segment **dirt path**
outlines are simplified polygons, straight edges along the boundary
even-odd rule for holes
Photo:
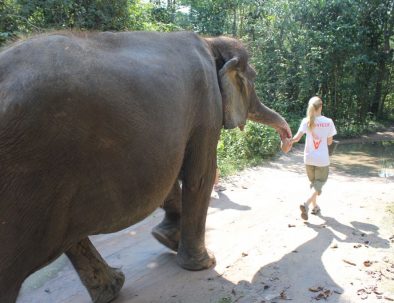
[[[320,217],[311,215],[307,224],[300,218],[299,205],[303,200],[308,186],[302,162],[302,149],[300,145],[288,155],[284,155],[260,167],[249,169],[222,182],[226,190],[212,195],[207,224],[207,245],[217,258],[216,268],[200,272],[188,272],[176,266],[175,255],[155,241],[150,235],[151,228],[160,221],[163,214],[160,209],[144,221],[135,226],[114,234],[91,237],[97,248],[112,266],[121,267],[126,276],[126,282],[116,303],[224,303],[285,302],[289,298],[294,303],[314,302],[326,296],[327,302],[343,303],[348,302],[391,302],[394,298],[394,179],[390,177],[380,178],[375,168],[380,165],[377,159],[361,153],[347,155],[335,154],[332,159],[332,171],[319,203],[322,209]],[[17,303],[37,302],[41,303],[90,302],[89,297],[67,259],[63,256],[55,262],[26,281]]]

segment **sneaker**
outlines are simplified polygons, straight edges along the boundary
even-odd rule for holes
[[[317,206],[312,209],[311,214],[316,215],[321,211],[319,210],[321,210],[319,206]]]
[[[305,220],[308,220],[308,205],[305,203],[300,205],[301,214],[301,218]]]

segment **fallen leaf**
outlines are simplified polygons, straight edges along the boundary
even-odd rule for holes
[[[248,253],[243,252],[242,255],[242,257],[244,257],[248,256]]]
[[[296,225],[290,224],[288,224],[288,226],[289,228],[296,227]]]
[[[284,300],[288,299],[287,298],[287,296],[284,290],[280,293],[280,298]]]
[[[343,259],[343,263],[344,262],[353,266],[356,266],[356,264],[350,261]]]
[[[369,267],[371,266],[373,262],[372,262],[368,260],[367,260],[363,262],[364,266]]]
[[[374,293],[377,295],[381,295],[384,293],[377,290],[374,290]]]
[[[320,286],[318,287],[313,287],[309,288],[309,291],[314,292],[318,292],[324,289],[324,288]]]
[[[360,289],[357,291],[357,295],[360,296],[361,299],[364,300],[368,298],[368,295],[365,289]]]
[[[325,289],[325,290],[319,293],[315,298],[317,300],[325,299],[325,300],[332,294],[331,290],[327,289]]]
[[[353,247],[355,248],[359,248],[363,246],[360,244],[355,245]]]
[[[386,296],[384,296],[384,299],[390,301],[394,301],[394,298]]]

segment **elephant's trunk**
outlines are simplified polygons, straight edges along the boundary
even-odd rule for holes
[[[288,124],[284,118],[276,112],[262,104],[259,100],[253,104],[253,108],[250,108],[248,116],[248,119],[260,123],[273,127],[280,135],[282,141],[288,138],[292,138],[292,133]]]

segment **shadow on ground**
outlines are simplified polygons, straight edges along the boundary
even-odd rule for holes
[[[231,201],[227,195],[221,192],[217,192],[215,196],[211,197],[210,206],[210,207],[215,208],[220,210],[231,209],[243,211],[250,210],[252,208],[246,205],[242,205]]]
[[[278,299],[302,298],[302,302],[311,302],[324,291],[329,291],[334,302],[341,302],[340,295],[343,291],[343,287],[335,283],[325,268],[322,259],[323,254],[329,249],[334,240],[339,243],[350,243],[354,245],[367,245],[377,248],[389,248],[389,242],[379,236],[378,227],[372,224],[361,222],[352,222],[351,226],[345,225],[333,218],[322,215],[320,217],[324,222],[318,225],[307,223],[306,226],[317,233],[314,237],[283,256],[278,260],[262,266],[254,275],[251,281],[241,281],[234,283],[225,278],[225,272],[219,273],[214,269],[198,272],[190,272],[182,269],[176,264],[175,253],[170,252],[158,244],[152,239],[144,240],[145,244],[139,243],[142,238],[146,238],[151,224],[147,225],[141,233],[131,230],[105,236],[94,242],[111,265],[122,263],[122,269],[126,275],[126,283],[115,303],[189,303],[210,303],[235,302],[242,303],[261,302]],[[17,303],[34,302],[46,303],[69,302],[90,302],[87,292],[82,286],[70,263],[67,261],[56,277],[52,277],[47,283],[30,296],[27,292]],[[303,287],[307,279],[309,286],[316,289],[322,287],[321,291],[313,293]]]
[[[378,227],[371,224],[360,222],[352,222],[352,226],[348,226],[339,222],[335,218],[327,217],[321,215],[320,218],[324,220],[323,224],[318,225],[306,223],[307,227],[312,229],[316,232],[316,236],[312,239],[294,249],[293,251],[285,255],[279,260],[263,266],[254,276],[251,282],[241,281],[235,285],[230,285],[231,291],[231,299],[235,302],[245,303],[256,302],[262,302],[277,299],[290,299],[297,298],[298,303],[301,297],[304,303],[316,299],[324,299],[326,295],[336,297],[333,302],[340,302],[340,295],[344,290],[341,285],[336,284],[327,271],[322,261],[323,254],[329,249],[334,240],[339,243],[348,243],[353,244],[356,248],[360,245],[368,245],[375,248],[390,248],[389,241],[381,238],[378,233]],[[305,280],[311,288],[319,291],[311,292],[304,288]],[[336,233],[340,233],[341,237],[337,237]],[[229,281],[223,281],[225,284]]]

